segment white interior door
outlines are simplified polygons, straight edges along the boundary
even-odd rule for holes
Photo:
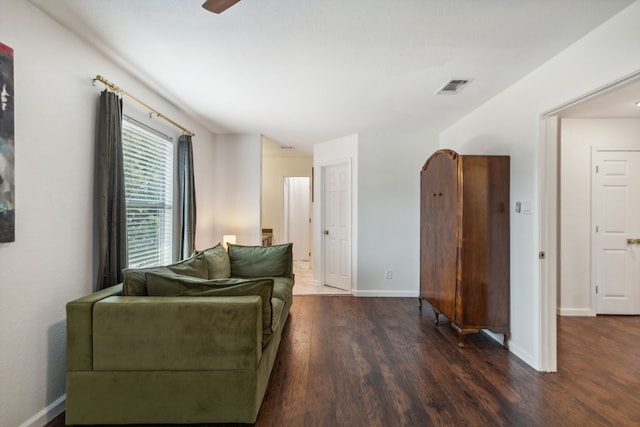
[[[284,177],[284,234],[285,242],[293,242],[293,259],[297,261],[308,261],[310,253],[310,177]]]
[[[349,165],[345,163],[326,167],[323,170],[323,235],[324,261],[324,284],[351,292],[351,213],[350,174]]]
[[[593,162],[592,175],[592,212],[594,224],[592,238],[592,276],[595,280],[596,314],[640,314],[640,151],[593,150],[592,155]]]

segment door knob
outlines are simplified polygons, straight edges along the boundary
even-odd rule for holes
[[[329,230],[324,230],[323,233],[325,235],[329,235]]]
[[[627,244],[640,244],[640,239],[627,239]]]

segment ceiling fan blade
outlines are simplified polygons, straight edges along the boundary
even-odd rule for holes
[[[219,14],[232,6],[241,0],[208,0],[201,6],[209,11]]]

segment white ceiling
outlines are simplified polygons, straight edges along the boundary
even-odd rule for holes
[[[308,150],[311,144],[359,132],[443,129],[540,65],[634,1],[625,0],[365,0],[243,0],[219,16],[201,8],[202,0],[30,0],[33,4],[136,75],[152,83],[157,92],[193,113],[201,123],[214,132],[261,133],[281,144]],[[474,80],[457,95],[433,95],[449,78],[470,78]]]

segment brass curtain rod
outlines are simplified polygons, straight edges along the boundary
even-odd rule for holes
[[[98,75],[93,80],[94,84],[96,80],[106,85],[108,88],[117,93],[125,96],[129,98],[150,111],[156,116],[163,119],[182,130],[185,135],[195,136],[195,134],[179,124],[143,102],[133,96],[114,84],[105,79],[102,76]]]

